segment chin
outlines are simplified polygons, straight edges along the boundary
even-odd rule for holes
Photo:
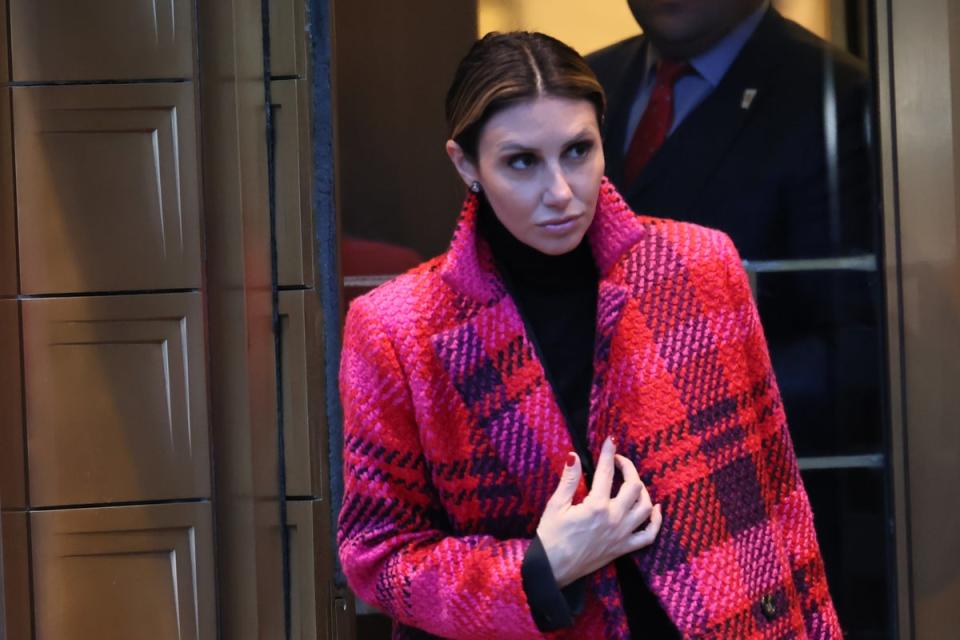
[[[572,251],[578,247],[584,237],[585,233],[578,233],[564,238],[548,239],[539,239],[540,241],[535,244],[531,244],[532,247],[544,254],[555,256],[563,255]]]
[[[577,245],[573,245],[568,247],[562,247],[552,246],[546,247],[542,246],[538,247],[534,247],[539,251],[544,254],[552,256],[559,256],[568,253],[574,249]]]

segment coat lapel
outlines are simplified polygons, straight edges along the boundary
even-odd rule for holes
[[[628,292],[625,286],[609,280],[602,280],[599,287],[593,381],[591,386],[589,420],[587,438],[589,447],[595,459],[598,455],[603,441],[607,436],[616,433],[612,428],[612,424],[606,411],[605,394],[607,387],[607,373],[611,366],[610,348],[628,299]]]
[[[518,309],[496,271],[488,247],[476,236],[477,197],[468,196],[453,242],[442,267],[443,280],[471,301],[463,307],[471,309],[462,321],[432,336],[432,346],[468,411],[472,422],[510,477],[523,479],[524,502],[531,508],[541,508],[555,488],[567,453],[574,449],[567,424]],[[606,180],[603,180],[595,218],[587,237],[600,271],[594,369],[588,439],[594,457],[606,433],[598,432],[605,376],[609,366],[609,348],[629,296],[625,286],[612,276],[617,259],[643,234],[643,225]]]
[[[516,306],[510,296],[504,294],[496,301],[481,307],[462,322],[433,336],[433,347],[468,412],[472,428],[471,443],[481,456],[493,456],[510,479],[518,480],[522,502],[530,509],[541,509],[556,485],[563,458],[572,446],[563,416],[553,394]]]
[[[592,455],[596,458],[603,440],[611,433],[611,424],[605,410],[606,406],[604,399],[607,388],[607,374],[611,365],[610,348],[630,296],[618,266],[624,254],[639,242],[646,232],[643,221],[633,212],[612,185],[605,180],[598,200],[598,212],[588,236],[601,278],[599,284],[593,380],[590,397],[590,408],[587,439]]]
[[[472,428],[471,443],[481,456],[492,456],[507,476],[499,481],[502,486],[511,479],[525,508],[540,511],[555,487],[567,452],[572,448],[565,422],[517,308],[496,270],[489,247],[477,237],[476,221],[479,202],[476,195],[468,194],[452,242],[441,268],[441,278],[465,300],[461,308],[466,310],[460,322],[432,336],[432,346],[467,410]]]

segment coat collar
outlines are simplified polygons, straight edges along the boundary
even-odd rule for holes
[[[450,246],[441,265],[441,278],[455,290],[485,304],[494,304],[506,294],[506,289],[495,268],[490,247],[477,233],[477,218],[479,199],[476,194],[468,193]],[[594,219],[586,235],[602,280],[606,279],[619,258],[645,233],[642,219],[636,216],[610,182],[605,177],[601,183]]]

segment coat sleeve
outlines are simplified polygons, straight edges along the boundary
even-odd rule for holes
[[[800,473],[757,309],[754,303],[747,276],[737,251],[728,237],[724,236],[727,280],[734,312],[741,325],[745,361],[743,365],[747,379],[747,388],[753,401],[750,418],[762,438],[760,474],[763,496],[769,519],[778,531],[789,558],[792,583],[799,600],[808,639],[839,639],[843,637],[829,591],[814,527],[813,515]]]
[[[521,567],[530,539],[497,539],[487,535],[452,536],[425,463],[409,386],[392,340],[368,299],[362,298],[353,303],[347,317],[340,371],[340,386],[344,415],[344,497],[338,523],[339,554],[348,582],[359,597],[381,609],[397,621],[441,637],[459,639],[540,637],[523,590]]]

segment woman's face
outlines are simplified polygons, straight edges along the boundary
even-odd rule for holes
[[[469,184],[475,180],[479,182],[497,218],[519,240],[545,254],[561,255],[577,247],[592,222],[604,169],[604,155],[594,107],[588,100],[544,96],[510,106],[492,115],[479,135],[476,162],[467,159],[454,141],[447,142],[447,151],[464,180]]]

